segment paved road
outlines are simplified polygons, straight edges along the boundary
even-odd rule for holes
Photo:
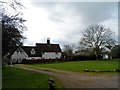
[[[17,67],[28,70],[37,72],[47,74],[52,75],[58,78],[62,83],[65,89],[66,88],[118,88],[118,74],[116,73],[106,73],[106,74],[104,73],[100,74],[102,73],[97,74],[99,73],[87,73],[89,72],[82,73],[72,72],[60,70],[53,69],[47,68],[40,68],[38,69],[27,67],[24,65],[18,65],[15,67]]]

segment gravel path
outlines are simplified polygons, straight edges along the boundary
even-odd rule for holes
[[[24,65],[19,65],[15,66],[17,67],[28,70],[42,73],[52,75],[56,77],[60,80],[64,87],[65,88],[118,88],[118,74],[116,73],[105,73],[107,74],[103,73],[102,74],[100,73],[87,73],[89,72],[82,73],[72,72],[60,70],[53,69],[47,68],[34,69],[29,67],[24,67]]]

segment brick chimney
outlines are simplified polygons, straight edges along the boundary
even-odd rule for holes
[[[50,38],[47,38],[47,43],[49,46],[50,42]]]

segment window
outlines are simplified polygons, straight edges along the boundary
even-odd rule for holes
[[[35,52],[34,48],[32,49],[31,50],[31,54],[35,54]]]
[[[22,50],[21,52],[20,50],[20,54],[23,54]]]

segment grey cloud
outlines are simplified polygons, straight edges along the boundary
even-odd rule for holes
[[[66,28],[62,30],[61,28],[62,33],[64,30],[64,35],[61,36],[64,38],[59,38],[59,41],[60,43],[67,42],[67,43],[69,42],[73,42],[77,40],[79,40],[80,36],[81,36],[81,32],[83,28],[79,27],[79,29],[77,26],[77,29],[74,25],[79,26],[79,23],[80,24],[84,25],[84,27],[88,25],[94,24],[98,24],[105,21],[110,19],[113,18],[117,18],[117,17],[113,17],[113,13],[117,16],[117,1],[116,3],[114,2],[38,2],[38,0],[32,0],[32,4],[36,7],[41,7],[45,9],[49,12],[49,16],[48,18],[49,20],[54,22],[55,23],[59,24],[64,23],[64,16],[68,14],[69,14],[69,18],[73,20],[77,20],[73,24],[73,26],[69,26],[67,29],[69,30],[65,30]],[[79,18],[78,19],[75,17],[81,17],[82,18],[82,22]],[[56,38],[55,41],[58,40],[58,38]],[[77,23],[78,25],[76,25]],[[66,25],[65,27],[67,27]],[[62,28],[62,25],[61,26]]]
[[[112,12],[117,9],[117,3],[108,2],[104,3],[106,2],[92,2],[82,3],[78,2],[80,3],[71,3],[71,7],[73,7],[75,11],[79,14],[79,13],[83,15],[82,16],[84,20],[83,24],[84,23],[87,23],[90,24],[88,23],[93,24],[91,23],[95,24],[106,20],[111,18]]]
[[[43,7],[47,9],[47,10],[51,12],[51,16],[49,18],[54,21],[57,22],[55,21],[60,21],[60,22],[63,20],[60,20],[63,15],[70,11],[71,10],[72,12],[70,13],[74,13],[73,12],[77,15],[80,15],[78,14],[82,15],[84,21],[83,23],[89,24],[93,23],[93,24],[101,22],[106,20],[112,17],[112,12],[115,10],[117,10],[117,3],[109,2],[43,2],[45,3],[41,2],[33,2],[33,6],[34,5],[37,7]],[[63,13],[58,11],[54,11],[54,7],[58,6],[56,5],[60,5],[63,9],[64,7],[64,10],[66,13]]]
[[[55,23],[59,22],[57,23],[61,23],[65,22],[61,19],[63,15],[60,13],[53,12],[48,18],[52,21],[57,22]],[[54,16],[53,17],[53,15],[54,15]]]
[[[47,9],[50,9],[54,7],[57,3],[58,2],[40,2],[36,0],[31,0],[31,3],[36,7],[43,7]]]

